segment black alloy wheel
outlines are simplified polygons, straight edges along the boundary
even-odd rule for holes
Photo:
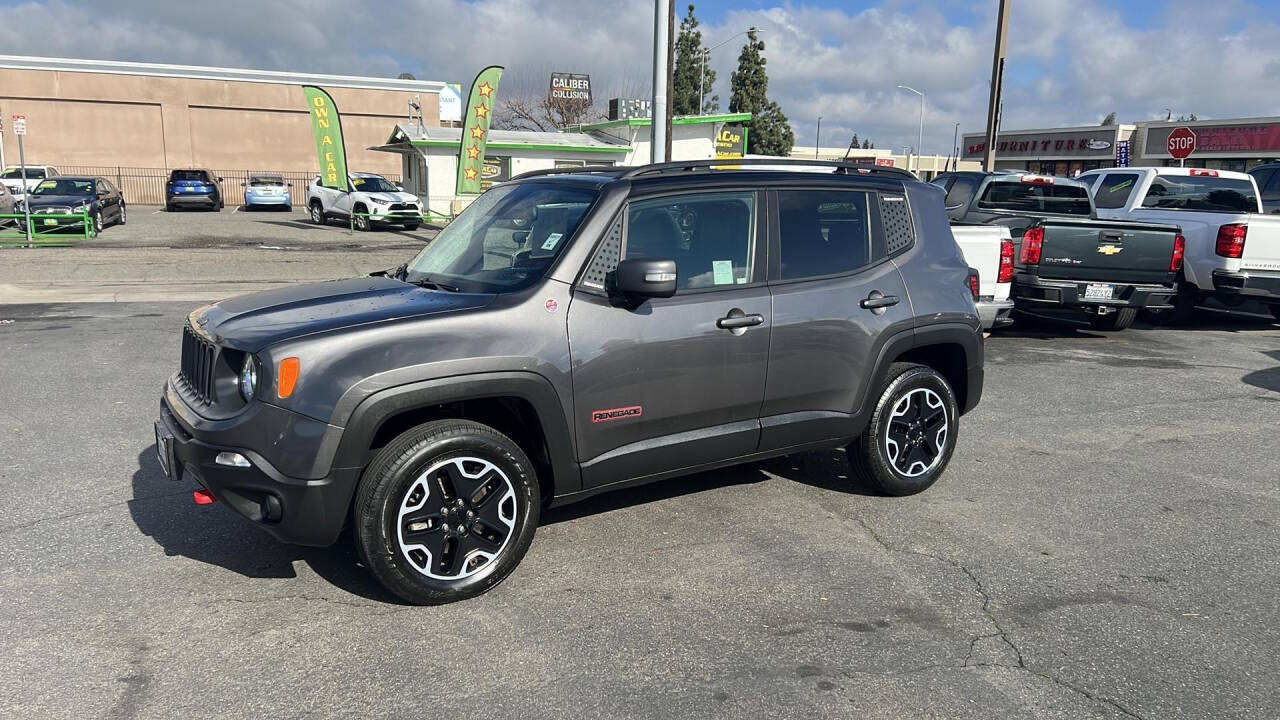
[[[885,494],[898,496],[918,493],[930,487],[941,475],[949,462],[957,441],[959,411],[954,392],[945,377],[934,368],[910,363],[894,363],[881,387],[870,423],[862,435],[847,447],[853,477],[861,483],[877,488]]]

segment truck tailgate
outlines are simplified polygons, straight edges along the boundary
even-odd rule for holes
[[[1060,219],[1045,219],[1036,224],[1044,233],[1039,276],[1045,278],[1140,283],[1163,283],[1168,280],[1175,242],[1179,229],[1175,226],[1146,223]]]
[[[1257,214],[1248,215],[1246,240],[1240,266],[1242,271],[1257,270],[1275,272],[1280,272],[1280,216]]]
[[[985,225],[953,225],[951,229],[953,236],[963,255],[967,264],[979,272],[980,297],[991,297],[1002,300],[1008,297],[1008,282],[1002,293],[998,292],[997,283],[999,271],[1001,241],[1010,237],[1008,229],[1004,227]]]

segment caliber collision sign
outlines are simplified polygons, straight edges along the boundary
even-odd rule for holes
[[[559,73],[552,73],[550,85],[550,98],[554,101],[558,100],[576,101],[587,105],[591,105],[591,92],[589,75],[583,74]]]

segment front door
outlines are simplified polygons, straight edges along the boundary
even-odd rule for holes
[[[568,319],[577,438],[585,488],[687,469],[755,452],[759,437],[758,415],[764,391],[771,325],[771,302],[765,278],[761,204],[755,191],[715,191],[632,199],[598,252],[570,306]],[[676,260],[678,270],[677,295],[629,306],[609,297],[604,279],[620,258],[650,257]]]

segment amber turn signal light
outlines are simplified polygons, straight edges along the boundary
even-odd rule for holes
[[[286,398],[291,397],[295,389],[300,373],[300,360],[296,357],[287,357],[280,362],[277,377],[277,393],[279,398]]]

